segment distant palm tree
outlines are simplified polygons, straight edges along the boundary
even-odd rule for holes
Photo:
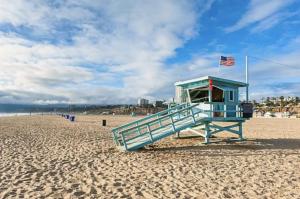
[[[282,111],[283,106],[284,96],[280,96],[280,102],[281,110],[279,111]]]

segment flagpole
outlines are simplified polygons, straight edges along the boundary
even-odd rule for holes
[[[248,57],[246,54],[245,61],[245,71],[246,75],[245,73],[246,77],[246,85],[247,83],[246,90],[246,101],[248,104],[249,100],[249,92],[248,94],[249,90],[248,86],[249,88],[248,79]]]

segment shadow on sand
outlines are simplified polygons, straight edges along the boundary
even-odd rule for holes
[[[253,151],[253,152],[261,150],[296,150],[292,154],[300,154],[300,147],[300,139],[284,139],[278,138],[280,139],[248,139],[243,141],[235,142],[227,140],[213,139],[211,144],[207,145],[201,143],[197,144],[198,143],[188,146],[169,146],[171,147],[166,146],[158,147],[157,145],[143,151],[166,151],[170,152],[183,151],[209,151],[211,152],[216,151],[220,152],[220,150],[237,150],[241,151],[242,150]],[[188,139],[186,138],[179,138],[182,139]]]

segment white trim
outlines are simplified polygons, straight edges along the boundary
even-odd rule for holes
[[[211,76],[206,76],[198,78],[197,78],[184,81],[179,81],[175,83],[175,86],[178,86],[190,83],[206,80],[213,79],[211,80],[219,81],[227,83],[234,84],[240,87],[244,87],[247,86],[247,83],[239,82],[240,81],[235,81],[227,79],[220,78]]]
[[[246,101],[248,104],[249,100],[249,84],[248,79],[249,81],[248,77],[248,73],[249,75],[248,70],[248,56],[246,56],[245,59],[245,63],[246,71],[245,69],[246,75],[245,73],[246,79],[246,85],[247,83],[246,90]]]
[[[191,89],[187,89],[188,99],[188,103],[191,103],[191,100],[189,90]]]
[[[175,82],[176,87],[178,85],[180,85],[190,83],[200,81],[209,79],[209,76],[205,76],[203,77],[197,78],[188,80]]]
[[[224,92],[229,90],[233,90],[231,88],[225,87],[225,88],[221,86],[215,85],[212,86],[215,87],[223,91]]]

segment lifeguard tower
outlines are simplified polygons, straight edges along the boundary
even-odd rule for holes
[[[125,150],[132,151],[140,148],[176,133],[179,136],[180,131],[189,130],[198,133],[200,132],[195,130],[204,130],[204,133],[200,133],[205,139],[205,144],[209,144],[211,136],[225,130],[239,136],[236,140],[243,140],[242,123],[248,118],[252,117],[252,106],[248,103],[241,103],[239,100],[239,88],[249,86],[246,83],[220,78],[209,76],[199,78],[175,83],[175,102],[170,104],[168,109],[113,129],[113,135],[115,144],[119,147]],[[217,124],[218,122],[229,123],[227,126]]]

